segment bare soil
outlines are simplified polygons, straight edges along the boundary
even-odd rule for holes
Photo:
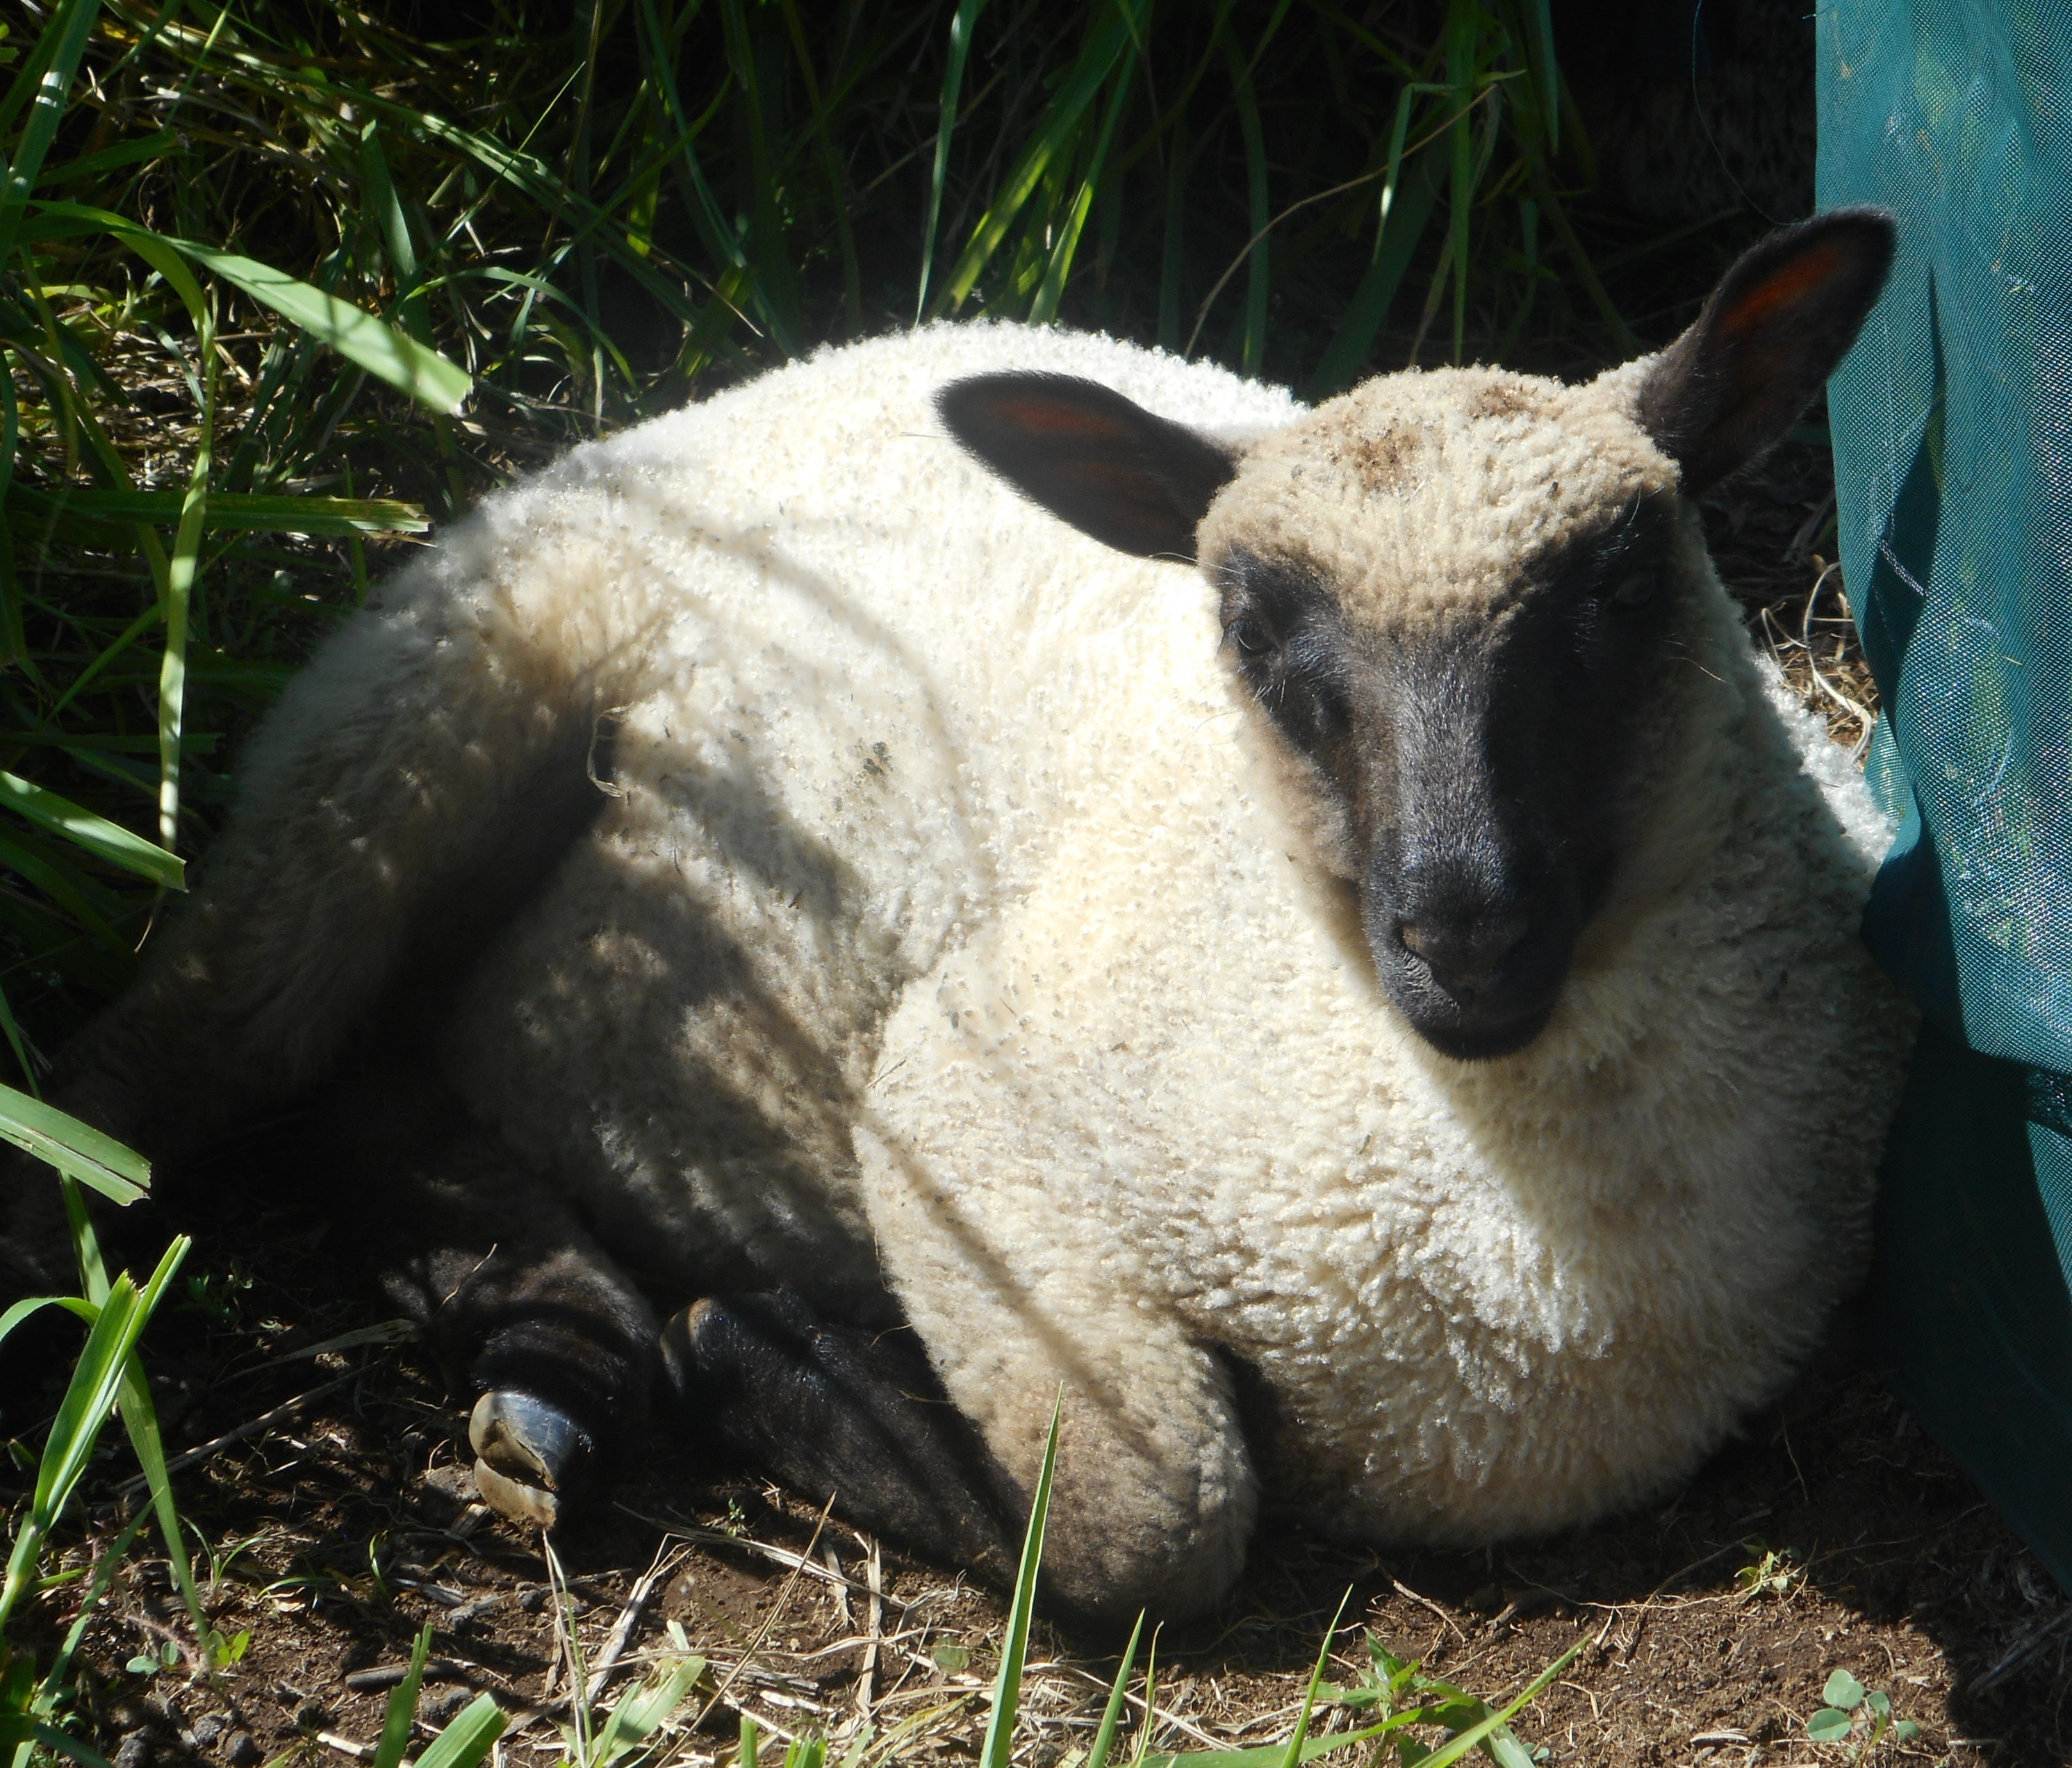
[[[599,1706],[682,1643],[709,1663],[668,1754],[683,1763],[730,1761],[743,1712],[776,1739],[875,1725],[878,1752],[904,1761],[960,1760],[976,1754],[1003,1619],[1001,1595],[903,1556],[740,1475],[698,1468],[692,1446],[660,1437],[628,1468],[610,1505],[547,1545],[475,1503],[456,1404],[442,1375],[409,1343],[315,1348],[376,1323],[317,1228],[226,1203],[197,1230],[187,1297],[161,1316],[146,1346],[171,1449],[195,1451],[175,1477],[216,1627],[249,1638],[236,1663],[213,1676],[129,1667],[191,1637],[163,1561],[140,1544],[91,1620],[82,1656],[81,1730],[120,1767],[367,1759],[417,1628],[435,1629],[421,1724],[434,1729],[484,1689],[512,1713],[505,1759],[563,1755],[573,1643]],[[1373,1554],[1268,1531],[1240,1588],[1215,1620],[1159,1638],[1153,1747],[1221,1749],[1285,1739],[1326,1626],[1350,1589],[1331,1675],[1355,1682],[1365,1655],[1359,1630],[1495,1702],[1581,1640],[1583,1651],[1516,1728],[1549,1764],[1828,1763],[1852,1758],[1806,1735],[1829,1674],[1846,1668],[1921,1731],[1862,1760],[2030,1765],[2067,1761],[2072,1605],[1951,1461],[1914,1426],[1872,1370],[1840,1355],[1781,1412],[1758,1419],[1668,1505],[1544,1542],[1468,1554]],[[1840,742],[1858,743],[1873,702],[1835,573],[1825,450],[1795,442],[1707,515],[1723,574]],[[1038,1627],[1017,1758],[1046,1768],[1083,1750],[1101,1707],[1118,1642]],[[136,1505],[128,1449],[110,1437],[64,1558],[85,1567]],[[74,1617],[81,1585],[47,1594],[27,1630],[44,1651]],[[34,1441],[64,1377],[56,1366],[8,1426]]]
[[[176,1476],[215,1626],[249,1645],[213,1684],[179,1668],[146,1675],[124,1666],[189,1634],[163,1560],[139,1550],[98,1610],[83,1654],[86,1733],[121,1768],[192,1761],[247,1768],[298,1752],[337,1763],[367,1758],[417,1629],[435,1628],[421,1719],[434,1729],[485,1688],[513,1712],[508,1758],[561,1757],[570,1671],[557,1585],[590,1675],[615,1635],[623,1642],[600,1700],[673,1651],[670,1622],[710,1664],[673,1755],[684,1763],[726,1760],[746,1712],[775,1739],[873,1723],[902,1761],[956,1761],[976,1754],[1004,1616],[1000,1596],[882,1546],[749,1479],[698,1470],[681,1445],[658,1440],[601,1513],[544,1544],[474,1503],[462,1434],[445,1384],[409,1345],[296,1355],[368,1318],[349,1298],[311,1302],[322,1277],[282,1284],[215,1272],[209,1288],[242,1318],[229,1327],[190,1303],[154,1328],[152,1360],[175,1442],[222,1443]],[[1878,1759],[2008,1765],[2063,1762],[2072,1604],[1866,1367],[1811,1381],[1790,1410],[1758,1420],[1669,1505],[1545,1542],[1474,1553],[1374,1555],[1269,1531],[1241,1588],[1216,1618],[1159,1639],[1155,1748],[1227,1748],[1285,1738],[1326,1625],[1350,1589],[1331,1675],[1359,1680],[1363,1624],[1392,1650],[1494,1701],[1513,1692],[1581,1638],[1584,1651],[1517,1726],[1549,1764],[1827,1763],[1849,1757],[1806,1737],[1827,1675],[1845,1667],[1922,1731]],[[1120,1643],[1041,1627],[1032,1657],[1017,1759],[1048,1767],[1087,1741]],[[127,1515],[127,1450],[111,1450],[68,1558],[83,1567]],[[67,1587],[46,1598],[39,1622],[53,1635],[70,1622],[80,1593]]]

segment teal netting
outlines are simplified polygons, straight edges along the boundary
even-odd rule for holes
[[[1910,1408],[1978,1478],[2058,1573],[2072,1585],[2072,31],[2055,0],[1830,0],[1818,10],[1821,206],[1877,203],[1900,217],[1901,251],[1892,282],[1830,392],[1844,569],[1885,707],[1872,768],[1901,826],[1866,915],[1866,937],[1929,1017],[1881,1194],[1876,1303],[1882,1349]]]

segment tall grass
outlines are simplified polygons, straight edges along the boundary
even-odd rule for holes
[[[123,1204],[142,1194],[149,1170],[135,1153],[40,1100],[35,1055],[11,1001],[23,978],[118,981],[130,951],[124,926],[184,876],[178,854],[191,657],[205,551],[212,534],[398,525],[408,512],[349,500],[218,491],[219,315],[226,286],[353,364],[446,411],[467,393],[467,377],[413,337],[274,266],[149,225],[129,204],[109,207],[96,177],[151,160],[161,143],[76,140],[84,61],[102,21],[98,0],[59,0],[33,43],[9,49],[13,75],[0,105],[8,158],[0,203],[0,333],[9,372],[1,381],[0,663],[6,664],[6,771],[0,771],[0,909],[13,959],[0,977],[0,1019],[23,1088],[0,1087],[0,1135],[47,1164],[63,1192],[80,1279],[78,1295],[18,1298],[0,1316],[0,1342],[46,1307],[76,1314],[88,1328],[14,1524],[0,1591],[0,1749],[20,1768],[39,1749],[101,1768],[101,1758],[64,1725],[68,1673],[94,1603],[145,1518],[140,1515],[98,1559],[80,1619],[42,1669],[8,1634],[8,1621],[44,1584],[40,1565],[105,1426],[118,1415],[143,1470],[172,1572],[195,1629],[196,1668],[212,1671],[228,1648],[211,1630],[196,1593],[138,1344],[188,1247],[177,1237],[142,1287],[108,1273],[84,1198],[90,1190]],[[121,434],[138,421],[132,393],[116,376],[124,336],[88,284],[61,279],[90,263],[120,284],[121,325],[150,339],[177,369],[191,401],[183,463],[154,483],[154,450]],[[147,797],[103,811],[13,770],[68,761]],[[64,580],[91,574],[129,580],[138,594],[102,619],[123,623],[111,642],[92,642],[102,595],[69,595]]]

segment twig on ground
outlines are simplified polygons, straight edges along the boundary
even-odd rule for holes
[[[1983,1694],[2013,1675],[2044,1651],[2052,1638],[2072,1621],[2072,1607],[2068,1607],[2021,1633],[1995,1663],[1964,1691],[1968,1695]]]
[[[614,1674],[656,1582],[670,1573],[688,1553],[688,1546],[671,1554],[667,1538],[657,1548],[648,1570],[635,1581],[618,1618],[594,1663],[586,1691],[586,1700],[594,1702]]]
[[[846,1577],[833,1545],[829,1543],[822,1548],[822,1561],[840,1581],[832,1587],[840,1626],[845,1631],[853,1625]],[[859,1542],[865,1539],[859,1534]]]
[[[1399,1580],[1391,1579],[1392,1587],[1399,1595],[1424,1607],[1439,1618],[1453,1634],[1457,1639],[1465,1645],[1468,1637],[1443,1606],[1412,1589]]]
[[[1215,1737],[1187,1720],[1161,1706],[1156,1715],[1158,1724],[1172,1727],[1214,1750],[1223,1750],[1230,1748],[1231,1738]],[[1034,1667],[1024,1674],[1031,1676],[1041,1669],[1063,1669],[1105,1690],[1108,1686],[1100,1678],[1076,1665],[1046,1664]],[[1124,1694],[1125,1704],[1149,1716],[1150,1710],[1142,1696],[1132,1693]]]
[[[829,1568],[811,1556],[745,1536],[738,1536],[650,1515],[620,1503],[617,1507],[625,1514],[680,1539],[703,1544],[755,1552],[788,1569],[868,1597],[868,1585]],[[920,1605],[881,1590],[879,1601],[903,1612]]]
[[[865,1564],[869,1594],[866,1618],[866,1639],[857,1688],[857,1706],[860,1721],[867,1722],[870,1716],[882,1624],[883,1594],[882,1557],[876,1540],[866,1540],[867,1556]]]
[[[804,1554],[791,1556],[796,1563],[771,1609],[732,1671],[726,1677],[692,1724],[686,1729],[686,1734],[696,1733],[730,1692],[785,1611],[803,1574],[810,1570],[825,1577],[831,1576],[812,1556],[832,1509],[832,1496],[817,1521]]]

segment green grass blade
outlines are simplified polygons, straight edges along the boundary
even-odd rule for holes
[[[32,103],[13,150],[4,187],[0,187],[0,265],[9,261],[26,202],[37,183],[48,149],[67,108],[71,86],[100,7],[100,0],[61,0],[44,27],[52,50],[38,78]],[[18,78],[29,78],[31,70],[26,67]]]
[[[1466,302],[1471,256],[1471,228],[1475,194],[1472,107],[1474,100],[1474,47],[1482,17],[1481,0],[1451,0],[1446,34],[1446,77],[1456,114],[1449,130],[1451,218],[1448,236],[1454,315],[1453,360],[1460,362],[1465,350]]]
[[[1232,67],[1233,89],[1246,162],[1250,245],[1240,360],[1242,372],[1256,378],[1263,366],[1268,304],[1271,289],[1271,211],[1265,145],[1250,66],[1240,59],[1234,43],[1226,39],[1226,49]]]
[[[35,1082],[35,1067],[27,1043],[17,1020],[4,988],[0,988],[0,1030],[16,1061],[23,1077],[32,1096],[39,1096]]]
[[[31,1585],[46,1540],[81,1474],[99,1433],[114,1404],[125,1361],[143,1323],[137,1290],[125,1273],[117,1277],[99,1309],[91,1332],[74,1368],[42,1453],[30,1505],[18,1523],[16,1537],[0,1588],[0,1628]]]
[[[1137,58],[1124,61],[1114,85],[1089,163],[1079,187],[1067,206],[1065,223],[1059,228],[1028,316],[1030,324],[1046,325],[1054,322],[1066,282],[1108,158],[1118,123],[1128,104]],[[1145,0],[1135,0],[1133,12],[1139,16]]]
[[[928,202],[926,212],[915,321],[918,326],[926,313],[951,148],[973,29],[988,0],[960,0],[951,23]]]
[[[198,568],[212,459],[218,363],[211,315],[206,307],[197,316],[197,352],[202,362],[202,406],[195,451],[166,574],[165,592],[166,630],[160,674],[158,708],[160,764],[159,845],[171,853],[178,845],[182,736],[184,726],[187,643],[193,590]]]
[[[85,1299],[97,1309],[107,1299],[111,1286],[106,1273],[105,1264],[80,1184],[70,1174],[60,1170],[57,1177]]]
[[[1526,0],[1531,15],[1531,33],[1528,55],[1536,102],[1542,117],[1546,149],[1550,156],[1559,150],[1560,97],[1560,82],[1552,15],[1552,0]]]
[[[64,836],[104,860],[170,889],[184,889],[184,864],[177,856],[115,823],[57,794],[9,773],[0,771],[0,802],[32,820]]]
[[[656,72],[660,93],[668,120],[680,138],[674,158],[676,171],[690,192],[693,221],[712,257],[738,272],[748,269],[747,259],[737,232],[731,225],[705,176],[693,145],[704,122],[692,123],[680,99],[676,80],[678,47],[664,31],[652,0],[639,0],[637,19],[643,35],[643,60]]]
[[[193,1581],[191,1564],[171,1489],[162,1437],[147,1381],[138,1359],[133,1354],[125,1366],[117,1405],[127,1433],[145,1478],[175,1583],[182,1596],[197,1637],[206,1654],[210,1629]],[[155,1305],[156,1296],[146,1291],[150,1305]]]
[[[708,1666],[702,1656],[684,1659],[668,1671],[630,1688],[615,1704],[594,1740],[589,1759],[598,1765],[607,1765],[635,1749],[678,1709]]]
[[[508,1723],[508,1718],[493,1696],[485,1692],[479,1696],[446,1725],[417,1758],[417,1768],[474,1768],[487,1756]]]
[[[444,357],[364,310],[276,269],[247,257],[183,241],[173,241],[187,256],[315,336],[358,366],[436,413],[450,415],[460,409],[473,390],[472,376]]]
[[[49,241],[100,234],[113,236],[141,255],[165,277],[199,327],[206,314],[206,302],[200,285],[181,257],[175,241],[139,226],[120,215],[91,205],[66,201],[39,201],[23,233],[27,243],[41,244]]]
[[[980,220],[936,303],[936,310],[961,306],[1051,166],[1052,160],[1077,130],[1084,112],[1108,78],[1116,59],[1131,39],[1131,16],[1119,0],[1102,0],[1100,18],[1060,91],[1044,112],[1044,121],[997,198]]]
[[[771,109],[782,98],[782,86],[766,76],[759,52],[758,29],[741,0],[717,0],[726,53],[734,75],[742,128],[749,150],[749,245],[773,339],[787,358],[804,353],[805,334],[799,278],[787,253],[786,216],[787,183],[782,173],[780,144],[773,138]]]
[[[110,171],[145,163],[179,150],[183,143],[179,131],[166,128],[150,135],[121,142],[101,150],[71,159],[57,167],[47,167],[39,183],[43,188],[84,183],[101,178]]]
[[[1063,1387],[1055,1401],[1042,1466],[1033,1498],[988,1724],[980,1753],[980,1768],[1009,1768],[1022,1671],[1026,1654],[1055,1464],[1062,1416]]]
[[[79,1764],[80,1768],[111,1768],[109,1760],[82,1741],[47,1723],[36,1723],[33,1727],[34,1740],[54,1754]]]
[[[382,1733],[373,1758],[372,1768],[399,1768],[409,1742],[434,1630],[429,1622],[421,1630],[416,1639],[405,1679],[392,1692],[387,1708]]]
[[[393,273],[398,304],[405,301],[420,279],[417,257],[409,228],[380,142],[378,119],[369,119],[360,135],[360,162],[364,186],[375,212],[375,220]]]
[[[148,1190],[150,1180],[150,1162],[121,1143],[51,1106],[11,1088],[0,1086],[0,1137],[122,1205],[134,1201]]]
[[[136,1536],[146,1520],[146,1513],[139,1511],[96,1559],[88,1585],[77,1613],[39,1687],[35,1704],[38,1712],[47,1719],[64,1687],[70,1666],[100,1601],[105,1594]]]
[[[47,23],[29,46],[27,54],[15,68],[4,95],[0,95],[0,136],[10,130],[43,88],[45,78],[62,40],[63,32],[48,28]],[[0,187],[6,183],[6,167],[0,165]]]
[[[1479,1748],[1507,1726],[1507,1723],[1564,1671],[1589,1640],[1581,1638],[1544,1670],[1508,1704],[1460,1733],[1423,1759],[1422,1768],[1449,1768],[1471,1750]]]
[[[14,1328],[46,1306],[61,1305],[75,1298],[51,1297],[23,1297],[0,1313],[0,1343],[3,1343]]]
[[[421,506],[397,500],[212,492],[207,500],[202,525],[206,532],[278,532],[327,537],[388,532],[415,533],[427,532],[430,524]],[[186,493],[129,489],[42,488],[18,484],[9,495],[10,505],[42,521],[61,524],[68,517],[123,526],[144,522],[162,526],[178,524],[186,502]],[[81,531],[78,537],[86,544],[108,544],[105,537]]]
[[[1533,187],[1543,213],[1561,241],[1577,277],[1609,329],[1619,351],[1628,355],[1638,352],[1642,344],[1606,292],[1561,203],[1541,176],[1535,178]]]
[[[98,890],[75,868],[55,862],[38,852],[30,842],[0,836],[0,865],[4,865],[39,888],[97,940],[113,951],[126,952],[127,948],[108,923],[107,911],[120,906],[107,901],[109,893]],[[30,1065],[10,1009],[0,1006],[0,1023],[6,1025],[8,1041],[25,1077],[30,1075]]]
[[[1182,282],[1186,266],[1186,184],[1192,165],[1193,155],[1182,116],[1174,123],[1168,146],[1163,234],[1159,280],[1157,342],[1161,348],[1174,352],[1181,352]]]
[[[835,224],[851,336],[860,330],[863,319],[860,266],[850,215],[851,206],[841,154],[835,141],[829,102],[824,98],[796,0],[776,0],[792,43],[801,80],[812,115],[812,130],[822,162]]]
[[[1131,1768],[1145,1768],[1150,1742],[1156,1729],[1157,1660],[1159,1632],[1155,1629],[1147,1657],[1143,1696],[1144,1717],[1137,1733]]]
[[[1335,1635],[1353,1591],[1348,1587],[1326,1633],[1304,1698],[1298,1721],[1278,1768],[1300,1768],[1319,1688],[1322,1685]]]
[[[1305,393],[1313,401],[1344,390],[1355,381],[1404,279],[1437,203],[1437,188],[1431,175],[1437,162],[1429,151],[1414,158],[1404,175],[1380,230],[1377,249],[1354,294]]]
[[[1083,1768],[1106,1768],[1124,1704],[1129,1677],[1133,1671],[1145,1618],[1141,1610],[1125,1650]]]
[[[40,673],[26,640],[15,570],[14,545],[11,526],[0,515],[0,667],[21,662],[34,675]],[[10,366],[0,361],[0,505],[3,505],[14,486],[14,470],[20,442],[20,412]]]

